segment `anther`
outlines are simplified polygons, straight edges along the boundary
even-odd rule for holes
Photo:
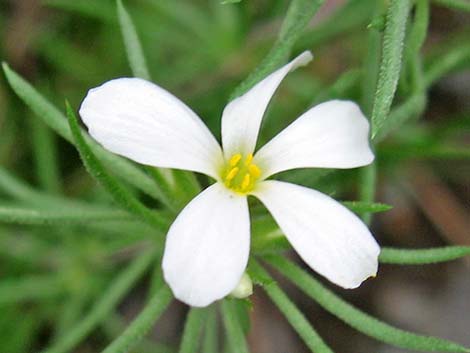
[[[239,168],[237,167],[235,167],[231,169],[227,175],[225,179],[227,180],[225,181],[231,181],[237,174],[239,170]]]
[[[261,171],[257,165],[253,164],[250,164],[248,168],[250,175],[254,177],[255,179],[259,177],[261,175]]]
[[[241,160],[242,156],[241,154],[237,154],[233,155],[229,161],[229,163],[230,167],[235,167],[238,163]]]
[[[252,155],[251,153],[247,155],[245,162],[245,166],[249,166],[251,163],[253,159],[253,153]]]
[[[246,173],[244,177],[241,186],[241,191],[246,191],[248,188],[250,184],[251,179],[250,174]]]

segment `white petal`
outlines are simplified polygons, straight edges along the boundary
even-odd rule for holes
[[[80,108],[80,114],[89,131],[90,135],[107,149],[140,163],[155,166],[190,170],[200,172],[217,178],[219,169],[223,160],[221,149],[214,137],[195,113],[177,98],[165,90],[150,82],[136,78],[122,78],[109,81],[100,86],[89,91]]]
[[[228,295],[239,283],[246,267],[249,253],[250,237],[250,228],[249,215],[246,197],[236,195],[227,189],[221,183],[216,183],[201,193],[184,208],[172,225],[167,236],[163,262],[163,270],[165,279],[171,288],[176,298],[190,305],[201,307],[205,306]]]
[[[378,245],[368,229],[360,219],[342,205],[331,198],[315,190],[288,183],[270,180],[262,182],[254,193],[268,209],[287,238],[304,261],[313,269],[334,283],[345,288],[354,288],[360,285],[367,278],[376,274],[378,266],[378,257],[380,250]]]
[[[369,145],[369,123],[355,102],[334,100],[317,105],[302,115],[259,150],[255,157],[255,162],[263,172],[263,179],[278,172],[291,169],[316,167],[323,168],[353,168],[369,164],[373,161],[374,157]]]
[[[222,143],[225,156],[228,160],[233,154],[239,153],[246,155],[254,151],[263,115],[272,96],[282,80],[289,72],[300,66],[307,64],[312,58],[312,54],[308,51],[301,54],[289,63],[274,72],[258,83],[243,95],[233,100],[225,107],[222,118]]]

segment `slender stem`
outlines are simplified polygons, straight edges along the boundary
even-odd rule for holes
[[[95,329],[94,328],[99,325],[116,306],[135,283],[140,276],[146,271],[149,265],[153,262],[156,254],[152,251],[148,251],[137,258],[125,269],[119,274],[102,296],[95,303],[90,310],[81,321],[76,324],[66,335],[57,340],[58,341],[42,353],[65,353],[70,351],[82,340]]]
[[[308,321],[304,315],[275,282],[268,272],[255,261],[253,261],[252,268],[257,274],[270,284],[264,284],[263,288],[270,298],[283,314],[291,325],[299,335],[312,352],[319,353],[334,353],[323,340]]]
[[[142,340],[145,335],[151,328],[170,303],[172,299],[172,295],[170,289],[165,286],[159,290],[137,317],[132,322],[121,335],[106,348],[102,353],[121,353],[128,352],[130,348]]]
[[[207,309],[203,308],[190,308],[186,320],[182,338],[179,353],[191,353],[197,351],[200,343],[200,338],[203,326],[203,323],[207,315]]]
[[[224,299],[221,306],[222,310],[222,316],[229,347],[232,353],[247,353],[249,352],[246,340],[242,329],[241,324],[237,318],[236,309],[235,311],[234,303],[232,299]]]

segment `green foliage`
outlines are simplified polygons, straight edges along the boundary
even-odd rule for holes
[[[11,278],[13,279],[2,278],[0,285],[0,306],[9,303],[17,303],[50,299],[65,294],[65,289],[63,284],[60,279],[54,276],[46,275],[37,275],[35,276],[31,276],[19,278]]]
[[[88,313],[63,336],[58,339],[51,347],[43,351],[43,353],[64,353],[69,351],[75,347],[83,338],[90,334],[95,327],[100,324],[119,303],[149,266],[155,258],[155,251],[149,251],[140,255],[118,275],[104,293],[97,300],[93,305]],[[160,301],[153,304],[159,308]]]
[[[227,340],[228,345],[231,353],[249,353],[247,344],[241,323],[237,320],[236,305],[235,301],[238,299],[223,299],[221,306],[223,322],[225,329]]]
[[[226,298],[208,308],[190,308],[179,341],[165,344],[145,336],[173,300],[165,284],[160,264],[165,232],[180,210],[212,181],[191,172],[139,166],[102,148],[84,131],[69,104],[65,115],[56,107],[66,96],[77,108],[87,90],[107,80],[129,74],[155,82],[186,101],[217,135],[220,130],[220,114],[227,100],[239,96],[297,53],[312,49],[316,59],[313,65],[288,77],[267,115],[265,131],[261,131],[262,142],[310,105],[336,98],[358,101],[371,122],[375,163],[358,171],[300,170],[281,174],[279,178],[316,188],[337,198],[359,199],[341,203],[369,223],[376,213],[389,211],[393,205],[376,202],[378,185],[386,187],[415,161],[438,161],[446,170],[449,162],[467,162],[470,156],[465,134],[469,132],[469,114],[460,104],[452,104],[457,114],[447,117],[437,108],[437,119],[421,119],[438,105],[428,99],[430,89],[446,76],[470,69],[470,50],[467,27],[428,41],[431,6],[444,7],[454,11],[470,11],[467,0],[349,0],[329,13],[323,12],[312,21],[324,0],[261,1],[219,0],[174,3],[170,1],[150,0],[129,1],[117,0],[41,0],[50,12],[33,23],[23,21],[34,29],[34,37],[20,40],[27,54],[27,61],[9,47],[14,47],[17,30],[4,30],[16,23],[6,7],[0,7],[0,34],[6,45],[0,49],[17,74],[5,61],[2,65],[6,80],[0,81],[0,337],[2,352],[19,353],[42,350],[46,353],[61,353],[91,349],[111,343],[103,352],[192,352],[217,353],[223,351],[242,353],[250,351],[246,338],[250,328],[251,301]],[[255,258],[265,259],[314,301],[353,328],[375,339],[401,348],[429,352],[469,352],[465,347],[442,339],[420,335],[391,326],[350,305],[303,270],[279,255],[292,247],[270,215],[254,201],[251,210],[252,221],[251,258],[247,271],[255,284],[259,285],[312,352],[332,352],[291,298]],[[379,259],[382,264],[421,265],[454,260],[470,254],[469,246],[447,246],[429,249],[382,248]],[[118,304],[135,293],[145,299],[140,312],[128,323]],[[78,157],[67,143],[74,145],[85,168],[77,167]],[[462,178],[458,169],[445,178]],[[19,100],[8,94],[8,84]],[[217,308],[224,324],[219,327]],[[45,343],[43,333],[52,337]]]
[[[466,246],[449,246],[445,247],[428,249],[399,249],[384,247],[381,250],[379,260],[383,263],[410,265],[429,264],[448,261],[470,255],[470,247]]]
[[[467,11],[470,11],[470,4],[468,1],[464,0],[432,0],[436,3],[440,5],[448,7],[452,9]]]
[[[0,222],[11,223],[35,225],[47,225],[82,224],[90,222],[113,221],[128,220],[132,219],[128,213],[115,210],[100,210],[95,208],[85,209],[66,209],[52,210],[54,211],[29,208],[24,208],[16,206],[8,206],[4,205],[0,207]]]
[[[393,206],[385,204],[379,203],[368,202],[360,201],[342,201],[343,205],[350,209],[352,211],[358,213],[365,213],[363,212],[373,213],[384,212],[389,210],[393,208]]]
[[[171,292],[168,287],[164,286],[159,290],[140,313],[118,338],[107,347],[102,353],[122,353],[127,352],[138,342],[139,342],[150,329],[169,304],[172,298]]]
[[[11,87],[26,104],[30,107],[32,111],[48,125],[54,131],[68,141],[72,143],[72,136],[67,123],[67,118],[49,102],[26,81],[16,73],[5,63],[3,63],[3,69]],[[95,154],[99,155],[113,171],[122,177],[131,184],[152,196],[158,198],[159,194],[158,189],[149,177],[128,161],[121,158],[106,151],[90,138],[87,135],[86,139]]]
[[[122,184],[115,178],[106,171],[100,162],[93,153],[82,135],[75,115],[70,105],[66,103],[67,114],[72,135],[83,162],[88,171],[110,194],[118,204],[129,211],[141,217],[146,221],[158,228],[165,230],[168,225],[165,219],[157,215],[157,213],[149,209],[144,205]]]
[[[276,256],[271,256],[266,260],[309,296],[317,302],[325,309],[333,314],[355,329],[380,341],[402,348],[413,350],[428,352],[469,352],[470,350],[453,342],[433,337],[419,335],[399,329],[380,321],[356,308],[343,300],[316,280],[306,272],[282,257]]]
[[[401,66],[402,54],[407,21],[410,8],[410,4],[409,0],[404,0],[400,1],[391,1],[388,8],[384,34],[383,38],[382,55],[376,92],[373,107],[371,120],[372,126],[372,137],[373,139],[388,118],[388,115],[393,99],[399,78]]]
[[[218,333],[217,318],[217,314],[214,308],[209,308],[208,311],[207,316],[204,327],[204,337],[202,347],[202,353],[215,353],[219,352],[218,347]]]
[[[260,64],[234,91],[231,96],[231,100],[241,95],[263,78],[284,63],[295,43],[300,37],[302,31],[319,8],[323,4],[324,0],[293,0],[289,7],[276,42],[264,59]]]
[[[205,320],[209,309],[203,308],[191,308],[188,313],[187,317],[180,347],[179,353],[190,353],[198,349],[199,344],[199,340],[203,326]]]
[[[134,76],[144,79],[150,80],[150,73],[149,73],[144,55],[137,33],[131,18],[124,6],[121,0],[116,0],[118,16],[126,50],[130,65]]]
[[[333,353],[333,351],[326,345],[322,339],[310,324],[302,313],[289,298],[272,279],[270,276],[258,263],[254,262],[252,267],[254,276],[258,278],[263,278],[264,282],[266,278],[271,282],[263,286],[263,288],[274,303],[284,315],[289,322],[312,352],[323,353]]]

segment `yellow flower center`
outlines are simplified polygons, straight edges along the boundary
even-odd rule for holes
[[[222,179],[225,185],[230,189],[241,194],[246,194],[253,190],[255,184],[261,174],[261,170],[256,164],[252,163],[253,159],[253,154],[248,154],[244,160],[240,152],[232,156],[224,168],[222,174]]]

